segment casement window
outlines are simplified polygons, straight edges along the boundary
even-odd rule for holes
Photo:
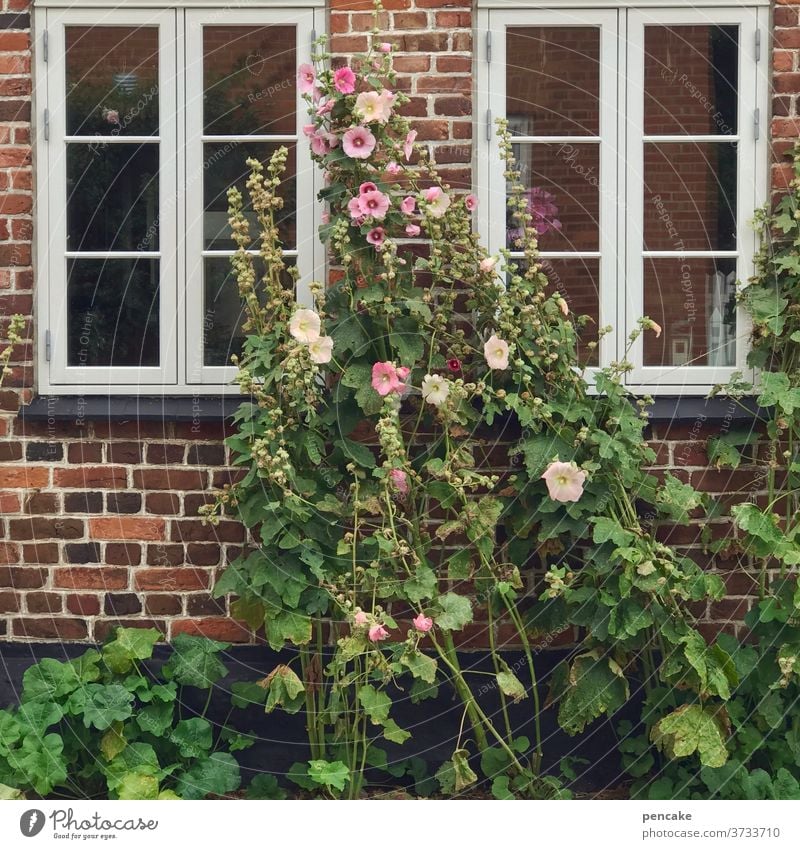
[[[749,7],[712,2],[585,4],[547,3],[547,8],[509,8],[509,2],[481,3],[476,41],[478,76],[478,184],[484,199],[481,226],[493,250],[507,248],[518,255],[515,228],[505,209],[507,189],[493,124],[496,117],[506,118],[551,285],[562,293],[574,313],[593,317],[582,334],[582,359],[590,366],[604,366],[625,356],[628,336],[644,314],[660,325],[662,333],[644,332],[626,354],[634,367],[627,380],[632,388],[653,394],[701,394],[739,369],[745,372],[749,326],[736,301],[737,281],[745,283],[752,273],[755,236],[750,225],[754,210],[766,200],[767,144],[768,9],[758,1]],[[615,329],[593,349],[585,345],[609,324]]]
[[[302,133],[305,107],[296,89],[296,67],[310,58],[316,11],[306,2],[293,3],[290,10],[241,1],[233,8],[203,2],[154,8],[105,8],[88,0],[78,4],[58,1],[36,10],[37,300],[38,391],[55,394],[204,394],[233,391],[230,358],[241,346],[241,304],[229,262],[233,249],[227,219],[227,189],[234,184],[244,191],[248,156],[266,162],[277,147],[285,144],[289,152],[280,224],[287,264],[298,264],[302,300],[323,259],[317,241],[314,171]]]

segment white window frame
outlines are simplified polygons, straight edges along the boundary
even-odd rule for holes
[[[292,0],[292,5],[238,0],[235,10],[207,0],[176,2],[137,0],[136,8],[110,7],[108,0],[47,0],[34,8],[34,117],[36,176],[36,381],[39,394],[66,395],[101,394],[138,395],[238,395],[234,366],[203,366],[203,313],[204,289],[202,271],[203,241],[202,215],[192,213],[203,208],[202,127],[203,66],[202,31],[203,25],[292,25],[297,27],[297,64],[310,61],[315,25],[323,19],[320,0]],[[66,184],[65,87],[65,26],[159,26],[159,155],[160,358],[158,367],[95,367],[67,366]],[[310,303],[310,280],[324,278],[324,253],[317,236],[322,207],[316,200],[316,168],[300,131],[306,119],[306,106],[298,92],[296,134],[269,138],[255,135],[248,140],[296,142],[298,301]]]
[[[581,0],[549,0],[546,4],[479,0],[476,47],[477,92],[476,109],[476,185],[483,199],[479,221],[480,231],[487,235],[490,250],[497,251],[505,246],[505,181],[493,120],[505,114],[505,33],[508,26],[560,25],[565,26],[595,25],[601,28],[601,47],[600,204],[600,326],[611,325],[615,330],[600,342],[600,366],[623,358],[628,336],[643,313],[643,236],[641,224],[643,209],[643,29],[646,24],[734,24],[740,26],[740,47],[738,135],[732,138],[739,142],[737,198],[737,279],[744,284],[752,275],[757,239],[750,226],[754,210],[765,203],[768,195],[769,75],[769,0],[756,0],[738,5],[728,0],[705,0],[689,3],[640,0],[633,2],[588,3]],[[745,364],[751,327],[744,309],[737,309],[736,365],[732,367],[643,366],[643,338],[639,339],[627,355],[634,367],[625,380],[631,391],[670,395],[705,395],[714,384],[726,381],[737,369],[753,380],[754,374]],[[688,257],[726,256],[726,252],[688,252]],[[760,62],[756,59],[757,40],[760,35]],[[686,141],[702,138],[688,134]],[[544,258],[564,255],[543,253]]]

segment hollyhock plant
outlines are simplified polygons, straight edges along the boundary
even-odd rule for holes
[[[407,215],[411,215],[415,212],[416,206],[416,199],[412,196],[406,196],[400,203],[400,209],[403,214]]]
[[[409,494],[410,490],[407,473],[405,471],[398,469],[392,469],[390,472],[390,479],[395,490],[402,498]]]
[[[371,383],[376,392],[383,397],[393,393],[401,393],[405,388],[403,381],[404,377],[407,375],[407,371],[399,370],[390,362],[378,362],[373,365],[372,370],[372,378]]]
[[[578,502],[583,494],[584,485],[586,478],[586,472],[578,468],[575,463],[570,463],[554,461],[547,468],[541,477],[545,480],[550,498],[559,502]]]
[[[402,173],[402,167],[396,162],[393,160],[386,165],[386,172],[391,176],[397,176]]]
[[[310,95],[315,90],[317,81],[315,71],[313,66],[306,63],[299,66],[297,74],[298,88],[301,94],[306,95]]]
[[[418,225],[412,223],[405,225],[405,231],[406,235],[410,237],[415,237],[420,235],[421,229]]]
[[[381,192],[376,190],[363,193],[359,195],[358,202],[361,213],[365,216],[374,218],[381,221],[385,216],[389,209],[390,203],[389,197]]]
[[[366,123],[377,122],[381,124],[386,124],[391,116],[391,106],[394,99],[392,93],[384,91],[380,93],[373,91],[361,92],[357,97],[355,107],[355,113]]]
[[[332,357],[333,347],[333,339],[328,336],[321,336],[309,343],[308,348],[310,357],[313,362],[321,365],[329,363]]]
[[[438,407],[445,403],[449,395],[450,389],[449,385],[446,379],[440,375],[432,375],[428,374],[423,378],[421,389],[424,400],[428,403]]]
[[[308,345],[319,339],[320,335],[321,323],[319,315],[315,311],[308,309],[298,309],[293,315],[289,326],[291,335],[297,340],[302,343]]]
[[[477,209],[478,205],[478,200],[475,194],[469,194],[465,197],[464,202],[466,209],[471,212]]]
[[[369,129],[360,126],[348,129],[344,134],[342,141],[343,150],[348,157],[355,159],[366,159],[370,157],[376,145],[376,139]]]
[[[369,627],[368,635],[370,640],[374,643],[388,639],[390,635],[387,629],[382,625],[376,623]]]
[[[367,614],[363,611],[359,609],[356,612],[354,616],[354,624],[359,627],[363,627],[367,625],[369,621]]]
[[[435,218],[442,218],[450,205],[451,201],[447,194],[439,187],[436,186],[426,190],[423,196],[426,202],[426,210],[428,214]]]
[[[414,618],[413,623],[414,627],[420,632],[425,633],[429,632],[433,626],[433,620],[429,617],[427,617],[421,613]]]
[[[352,94],[355,90],[356,77],[352,69],[348,65],[337,69],[334,73],[334,86],[337,91],[342,94]]]
[[[379,227],[381,226],[370,229],[366,236],[366,241],[373,246],[380,251],[384,244],[386,233],[383,227]]]
[[[490,369],[495,370],[504,370],[508,368],[509,362],[509,346],[506,341],[493,334],[484,345],[484,355],[486,362]]]

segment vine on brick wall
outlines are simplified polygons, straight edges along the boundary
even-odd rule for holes
[[[264,632],[273,649],[296,648],[296,660],[277,666],[267,681],[266,710],[305,711],[311,757],[291,771],[298,785],[336,796],[362,794],[368,769],[415,776],[420,764],[397,759],[384,743],[403,744],[410,735],[392,713],[400,698],[421,705],[447,683],[463,703],[462,731],[435,776],[445,794],[460,794],[484,778],[500,798],[564,795],[550,768],[540,726],[543,699],[532,642],[572,624],[582,627],[583,641],[555,676],[550,689],[561,726],[573,735],[625,704],[633,687],[680,686],[689,696],[657,725],[657,744],[677,756],[697,749],[706,764],[724,761],[725,708],[735,672],[724,649],[707,650],[686,603],[724,594],[720,580],[656,540],[649,529],[654,520],[684,521],[703,506],[701,495],[668,473],[662,483],[645,469],[655,458],[643,438],[646,399],[633,403],[622,386],[627,359],[597,373],[598,395],[589,395],[575,345],[587,317],[574,316],[542,271],[528,198],[513,165],[508,128],[499,127],[523,262],[488,255],[471,225],[476,198],[457,195],[442,184],[399,110],[407,98],[394,90],[391,50],[374,32],[370,52],[333,71],[321,40],[313,66],[301,66],[298,80],[310,110],[306,134],[326,180],[320,196],[329,206],[321,234],[339,271],[335,285],[314,284],[315,312],[297,303],[286,277],[275,220],[283,204],[278,192],[287,154],[280,149],[267,166],[250,159],[249,201],[230,191],[230,220],[238,250],[233,263],[248,316],[237,381],[248,398],[236,415],[238,432],[227,441],[245,477],[220,495],[217,510],[234,512],[251,531],[251,546],[221,577],[215,593],[236,595],[233,613]],[[510,453],[521,460],[514,474],[499,477],[483,466],[477,451],[478,438],[497,433],[514,435]],[[493,672],[465,674],[456,648],[482,615]],[[499,624],[513,631],[526,661],[512,671],[495,640]],[[516,732],[511,707],[528,706],[533,741]],[[543,583],[531,591],[530,576],[539,561],[547,567]],[[500,701],[495,715],[477,695],[488,688]],[[630,338],[661,330],[645,317]],[[336,639],[331,654],[325,650],[329,624]]]

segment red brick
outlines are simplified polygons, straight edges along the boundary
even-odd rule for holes
[[[107,466],[92,467],[88,466],[82,466],[78,468],[58,468],[53,470],[53,485],[68,488],[125,488],[127,484],[127,473],[124,468]]]
[[[114,543],[108,543],[105,547],[105,562],[111,565],[138,565],[141,560],[141,555],[142,547],[137,543],[131,543],[116,542]]]
[[[196,569],[188,568],[164,569],[139,569],[134,572],[134,584],[137,589],[148,591],[165,591],[169,592],[207,589],[209,585],[209,573],[205,570]]]
[[[228,618],[210,618],[206,619],[181,619],[173,620],[171,624],[171,637],[181,633],[185,633],[228,642],[250,642],[252,634],[246,626]]]
[[[82,520],[71,518],[55,518],[32,517],[28,518],[14,519],[9,521],[9,535],[12,540],[78,539],[84,536],[84,524]]]
[[[128,570],[123,568],[93,567],[64,567],[54,569],[53,580],[55,586],[70,589],[114,590],[127,588],[128,582]]]
[[[244,529],[240,524],[230,521],[221,521],[218,525],[204,524],[199,520],[187,520],[171,521],[171,540],[177,542],[209,542],[213,541],[230,542],[241,542],[244,538]]]
[[[26,639],[56,639],[64,641],[85,640],[88,636],[88,629],[85,621],[81,619],[48,617],[46,618],[20,618],[12,620],[12,632],[15,637]]]
[[[116,517],[93,518],[89,519],[89,534],[93,539],[110,540],[160,540],[165,538],[166,524],[164,519],[126,516],[114,516]]]
[[[95,595],[77,594],[69,594],[66,599],[66,607],[69,612],[76,615],[85,616],[91,616],[99,614],[100,610],[100,601],[99,597]]]
[[[197,490],[206,488],[208,477],[206,472],[200,469],[178,469],[157,468],[153,469],[138,469],[134,471],[134,487],[138,489],[151,490]]]
[[[24,567],[0,567],[0,587],[9,587],[17,589],[32,589],[41,588],[45,583],[47,579],[47,570],[43,569]]]
[[[4,591],[0,591],[0,614],[15,613],[19,612],[21,596],[14,592]]]
[[[36,593],[28,593],[26,596],[26,604],[29,613],[61,613],[63,606],[63,600],[62,596],[56,593],[48,592],[38,592]]]
[[[49,479],[49,469],[40,467],[17,467],[13,468],[5,467],[0,467],[0,487],[5,488],[24,488],[29,489],[38,488],[42,488],[48,485]]]

